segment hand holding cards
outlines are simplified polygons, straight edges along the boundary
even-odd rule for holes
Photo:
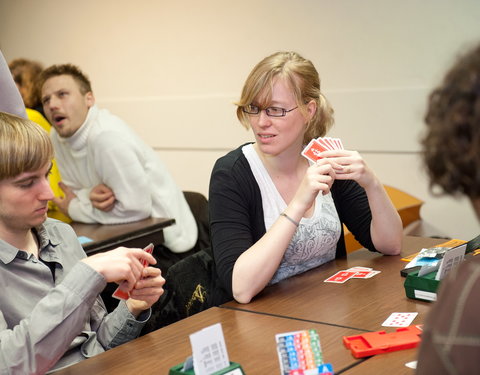
[[[332,150],[343,150],[344,148],[342,143],[339,138],[324,137],[320,137],[316,139],[312,139],[309,143],[304,149],[301,154],[309,160],[315,162],[321,158],[319,155],[322,152]]]
[[[120,285],[112,295],[112,297],[123,300],[126,300],[130,298],[129,293],[124,291],[120,289]],[[151,242],[150,244],[146,246],[143,250],[151,254],[152,254],[154,247],[154,246]],[[143,267],[146,267],[148,264],[146,260],[142,260],[141,262]]]

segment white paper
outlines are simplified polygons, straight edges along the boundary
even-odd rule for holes
[[[456,266],[463,261],[466,249],[466,243],[456,247],[449,250],[445,253],[436,276],[436,280],[441,280]]]
[[[230,364],[222,330],[221,323],[212,325],[190,335],[190,340],[192,348],[194,371],[196,375],[209,375],[217,371],[219,371],[229,366]]]

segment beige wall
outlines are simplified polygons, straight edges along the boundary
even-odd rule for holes
[[[467,201],[431,197],[428,191],[426,178],[420,164],[418,139],[423,128],[422,119],[427,94],[453,60],[455,55],[479,40],[480,1],[476,0],[410,0],[404,1],[382,0],[298,0],[231,1],[93,0],[0,0],[0,46],[7,60],[19,57],[35,58],[45,64],[72,62],[83,68],[91,78],[98,103],[124,118],[154,148],[169,167],[182,189],[208,193],[208,180],[214,161],[230,149],[253,138],[237,123],[232,103],[238,96],[246,76],[255,63],[265,56],[278,50],[296,50],[314,62],[321,75],[324,90],[335,108],[337,123],[331,134],[341,137],[347,148],[359,150],[384,183],[398,187],[426,201],[421,215],[438,229],[438,233],[468,239],[477,234],[479,226]]]

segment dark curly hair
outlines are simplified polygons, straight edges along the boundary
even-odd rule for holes
[[[457,62],[446,75],[441,85],[430,94],[425,121],[427,125],[427,130],[422,140],[424,162],[430,179],[430,190],[437,194],[464,195],[472,199],[480,198],[480,44],[478,46],[459,58]],[[440,191],[436,191],[436,187],[440,187]]]

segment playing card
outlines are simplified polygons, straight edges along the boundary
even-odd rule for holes
[[[119,299],[126,300],[130,298],[129,293],[125,292],[118,287],[117,288],[112,295],[112,297]],[[146,246],[143,250],[151,254],[152,254],[154,247],[154,246],[151,242],[150,244]],[[145,267],[149,264],[146,260],[142,260],[141,262],[143,266],[144,267]]]
[[[418,314],[417,312],[409,313],[395,312],[390,315],[382,324],[382,326],[391,327],[405,327],[409,326]]]
[[[313,162],[316,162],[319,158],[320,160],[319,154],[324,151],[327,151],[327,148],[326,148],[320,144],[317,140],[313,139],[309,142],[309,143],[304,149],[301,154],[305,157]]]
[[[335,142],[333,138],[329,137],[324,137],[325,142],[330,145],[333,150],[334,148],[334,150],[338,148],[336,143]]]
[[[153,252],[154,246],[151,242],[150,244],[146,246],[143,250],[149,253],[150,254],[154,253]],[[148,265],[148,262],[145,260],[142,260],[142,264],[144,268],[145,267]]]
[[[117,299],[123,300],[127,300],[130,298],[129,293],[122,290],[117,287],[117,288],[111,296]]]
[[[341,140],[342,139],[336,138],[333,139],[334,141],[337,145],[337,149],[342,149],[343,151],[344,147],[343,144]]]
[[[351,278],[365,279],[370,278],[376,275],[382,271],[378,271],[372,270],[370,271],[357,271],[355,275]]]
[[[329,142],[327,142],[326,137],[319,137],[318,139],[317,137],[317,142],[327,150],[333,150],[335,149],[333,145]]]
[[[338,283],[343,283],[350,279],[351,278],[356,274],[356,271],[348,271],[344,270],[336,273],[325,280],[323,281],[325,282]]]
[[[364,271],[372,271],[373,269],[369,267],[356,266],[352,267],[346,270],[349,271],[355,271],[359,272]]]

